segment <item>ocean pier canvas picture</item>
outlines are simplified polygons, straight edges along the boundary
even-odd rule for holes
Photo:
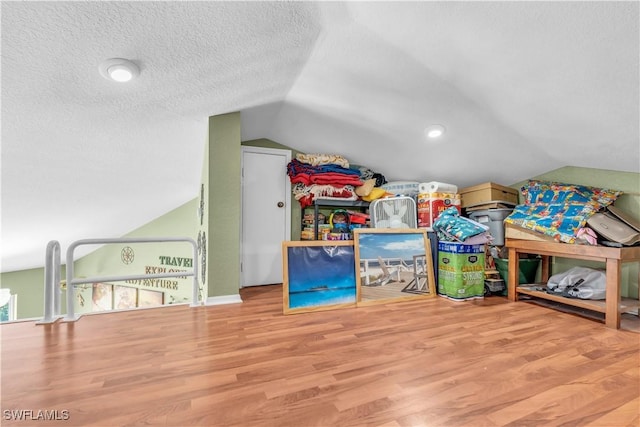
[[[387,302],[399,299],[412,299],[436,296],[433,260],[429,242],[425,229],[360,229],[354,231],[355,269],[357,273],[357,304],[365,304]]]
[[[283,313],[289,314],[349,307],[355,307],[356,299],[356,279],[354,267],[355,255],[353,241],[288,241],[283,243]]]

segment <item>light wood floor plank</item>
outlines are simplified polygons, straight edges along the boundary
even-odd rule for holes
[[[635,427],[640,425],[640,398],[633,399],[635,400],[630,401],[623,405],[619,406],[613,410],[606,412],[601,416],[584,425],[587,427],[597,427],[616,426]]]
[[[599,322],[524,302],[511,303],[500,297],[464,302],[436,298],[283,316],[281,286],[242,289],[243,304],[192,308],[181,306],[86,316],[77,322],[38,326],[30,322],[0,325],[2,426],[278,426],[395,426],[638,426],[640,398],[640,333],[609,329]],[[69,421],[22,421],[5,417],[6,411],[68,410]]]

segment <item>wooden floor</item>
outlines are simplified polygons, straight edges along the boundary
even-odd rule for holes
[[[441,298],[283,316],[281,286],[269,286],[242,290],[243,304],[193,308],[181,306],[82,317],[78,322],[39,326],[29,322],[1,325],[2,343],[2,426],[313,426],[638,426],[640,422],[640,334],[607,328],[598,322],[525,302],[510,303],[501,297],[458,303]],[[31,421],[44,413],[69,419],[65,421]]]

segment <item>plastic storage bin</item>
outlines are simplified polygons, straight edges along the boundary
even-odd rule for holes
[[[505,231],[503,220],[512,213],[513,209],[509,208],[498,208],[494,209],[480,210],[472,212],[467,216],[471,219],[489,227],[489,231],[494,239],[491,243],[491,245],[498,246],[504,245]]]
[[[415,196],[419,193],[419,182],[415,181],[393,181],[382,185],[381,188],[390,193],[398,195]]]
[[[519,284],[529,284],[534,283],[538,267],[541,259],[537,258],[526,259],[524,258],[519,260]],[[508,284],[508,259],[494,258],[495,265],[502,279]]]

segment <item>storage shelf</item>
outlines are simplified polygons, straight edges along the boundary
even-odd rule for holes
[[[640,246],[619,248],[615,248],[603,246],[593,246],[507,238],[506,245],[509,251],[508,288],[508,299],[517,302],[519,293],[564,304],[598,312],[605,314],[605,323],[608,328],[620,328],[620,314],[640,307],[640,301],[620,297],[621,265],[626,262],[640,262]],[[550,273],[550,257],[557,257],[586,260],[604,262],[606,270],[606,297],[605,301],[573,299],[547,293],[545,285],[548,281]],[[544,284],[518,284],[519,272],[519,260],[521,254],[537,254],[541,256],[541,280]]]
[[[355,201],[351,200],[327,199],[318,198],[314,200],[314,205],[319,206],[345,207],[369,207],[369,202],[358,200]]]
[[[313,203],[314,213],[314,225],[313,240],[317,240],[319,228],[318,227],[318,223],[319,207],[343,207],[348,208],[348,207],[361,209],[369,207],[370,203],[365,201],[359,200],[351,200],[329,199],[316,198]],[[304,209],[303,211],[303,218],[304,216]]]
[[[606,313],[606,302],[603,300],[589,300],[569,298],[545,292],[546,286],[541,284],[521,284],[517,289],[518,293],[565,304],[603,313]],[[640,301],[627,298],[622,298],[618,306],[621,313],[640,308]]]

